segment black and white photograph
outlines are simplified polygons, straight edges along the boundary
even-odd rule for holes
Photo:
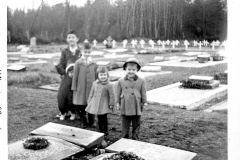
[[[239,6],[233,0],[59,0],[8,0],[4,6],[6,14],[6,31],[4,42],[7,46],[3,53],[5,61],[1,81],[1,90],[5,85],[6,91],[6,105],[0,105],[0,119],[6,126],[0,126],[0,132],[6,132],[7,137],[3,138],[6,143],[6,153],[9,160],[228,160],[240,160],[240,153],[236,147],[240,147],[240,103],[239,99],[240,91],[239,83],[240,78],[238,61],[240,57],[239,48],[240,27],[237,12]]]

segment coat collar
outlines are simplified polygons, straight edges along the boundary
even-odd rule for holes
[[[81,55],[80,51],[81,51],[80,47],[78,45],[76,46],[77,48],[75,51],[75,53],[71,52],[70,47],[69,45],[67,48],[70,53],[72,53],[73,56],[77,54],[79,54],[79,57]]]
[[[135,73],[135,77],[134,75],[133,79],[135,82],[138,78],[138,77]],[[127,77],[129,76],[127,75],[123,78],[126,80],[131,80]]]
[[[109,80],[105,81],[107,82],[102,82],[98,79],[97,78],[96,83],[99,84],[105,85],[109,83]]]

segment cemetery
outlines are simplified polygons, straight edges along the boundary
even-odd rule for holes
[[[37,11],[33,9],[23,10],[12,10],[8,7],[7,61],[8,135],[8,160],[15,160],[226,160],[228,156],[228,103],[228,62],[227,17],[226,1],[168,1],[162,0],[148,1],[144,0],[136,1],[88,1],[81,7],[67,0],[63,3],[49,5],[47,1],[42,1]],[[106,102],[106,108],[112,111],[101,113],[97,106],[103,107],[104,100],[98,98],[103,96],[110,97]],[[107,71],[99,71],[99,66],[105,66],[108,71],[106,81],[101,81],[100,74]],[[60,100],[64,100],[62,107],[77,105],[76,111],[69,110],[62,112],[60,106]],[[72,88],[74,83],[82,87],[80,91],[86,92],[76,96],[77,90]],[[122,115],[125,111],[133,108],[137,114]],[[87,88],[93,84],[98,87],[92,89],[88,100]],[[82,102],[77,102],[82,95],[86,102],[86,109],[78,107],[85,107]],[[77,62],[74,64],[62,66],[64,60]],[[133,63],[137,64],[137,68],[134,64],[129,65],[125,63],[130,58],[134,58]],[[131,125],[129,135],[124,136],[124,129]],[[89,107],[99,111],[90,114]],[[67,91],[63,90],[64,85],[68,83],[69,82]],[[122,82],[132,84],[123,87]],[[89,84],[91,78],[97,81]],[[139,70],[136,74],[140,81],[135,76],[135,69]],[[107,128],[103,125],[99,123],[107,123]],[[95,114],[92,119],[91,125],[91,114]],[[106,94],[103,89],[106,84]],[[98,74],[98,81],[94,78]],[[133,72],[134,77],[129,76]],[[97,101],[93,103],[92,99]],[[81,61],[77,61],[81,57]]]

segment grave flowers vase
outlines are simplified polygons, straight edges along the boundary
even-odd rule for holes
[[[200,63],[205,63],[209,61],[210,60],[210,56],[208,55],[200,55],[197,57],[197,61]]]

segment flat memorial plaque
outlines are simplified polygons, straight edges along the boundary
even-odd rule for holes
[[[102,133],[91,131],[79,128],[63,125],[55,123],[49,122],[43,126],[31,132],[31,134],[44,135],[50,136],[62,139],[68,141],[86,148],[89,148],[102,142],[104,138],[104,134]]]
[[[68,142],[64,140],[52,137],[46,136],[32,136],[25,139],[8,145],[8,159],[11,160],[61,160],[68,157],[80,152],[82,152],[84,149],[74,144]],[[23,146],[23,142],[24,144],[25,140],[30,138],[32,137],[38,137],[47,139],[49,142],[50,143],[48,147],[44,149],[37,150],[25,149]]]
[[[51,90],[54,91],[58,91],[60,86],[60,83],[55,83],[53,84],[45,85],[38,87],[41,89]]]
[[[16,71],[22,71],[26,70],[26,67],[22,65],[11,65],[7,67],[7,70]]]
[[[107,151],[112,152],[119,152],[121,151],[132,152],[137,155],[140,156],[146,160],[190,160],[197,155],[196,154],[196,153],[191,152],[178,149],[176,149],[164,146],[148,143],[134,140],[126,139],[123,138],[119,140],[106,148]]]

